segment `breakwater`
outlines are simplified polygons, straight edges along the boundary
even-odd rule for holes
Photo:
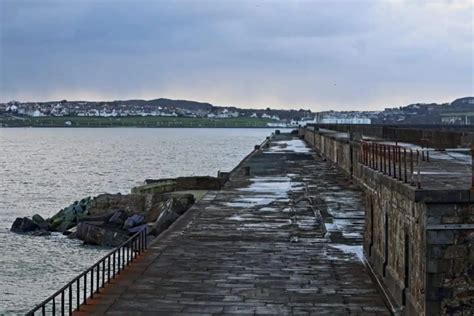
[[[216,176],[218,170],[230,170],[260,141],[268,135],[268,131],[260,129],[218,130],[206,129],[0,129],[0,145],[2,149],[0,175],[0,248],[2,255],[2,269],[0,273],[0,314],[22,314],[85,270],[107,253],[111,249],[94,246],[82,246],[80,240],[68,238],[59,233],[53,233],[49,236],[40,237],[11,233],[9,228],[16,217],[31,216],[36,213],[46,218],[51,217],[62,208],[86,196],[96,196],[106,192],[127,194],[144,179],[168,178],[196,174]]]
[[[211,190],[152,243],[142,258],[85,303],[76,314],[103,315],[118,313],[207,314],[243,313],[250,314],[360,313],[389,314],[389,310],[365,266],[362,251],[362,233],[364,225],[363,198],[360,191],[347,176],[320,157],[294,134],[277,133],[260,145],[231,172],[228,180],[220,190]]]

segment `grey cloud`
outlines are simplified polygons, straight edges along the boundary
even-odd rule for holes
[[[11,99],[96,98],[110,99],[163,97],[196,99],[221,104],[285,107],[301,105],[317,110],[325,107],[342,108],[376,108],[420,101],[447,101],[452,98],[473,93],[472,5],[441,1],[433,2],[327,1],[98,1],[20,1],[0,0],[0,102]]]

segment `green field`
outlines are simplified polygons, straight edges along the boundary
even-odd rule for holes
[[[247,128],[248,127],[267,127],[267,123],[274,122],[270,119],[250,118],[239,118],[217,119],[200,118],[178,117],[115,117],[111,118],[97,117],[40,117],[36,118],[28,117],[17,118],[7,117],[0,117],[0,125],[6,127],[147,127],[151,128],[162,127],[200,127],[207,128],[216,127],[220,128],[231,127]],[[69,126],[67,122],[71,122]]]

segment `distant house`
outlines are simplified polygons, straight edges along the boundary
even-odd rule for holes
[[[44,114],[39,110],[37,109],[33,111],[31,115],[33,117],[42,117],[46,115]]]

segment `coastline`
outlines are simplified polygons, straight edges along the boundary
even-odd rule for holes
[[[70,116],[66,117],[0,117],[0,127],[10,128],[13,127],[53,127],[74,128],[83,127],[100,128],[123,127],[152,128],[274,128],[285,128],[285,124],[276,122],[270,119],[254,118],[237,118],[217,119],[182,117],[141,117],[137,116],[119,117],[75,117]]]

